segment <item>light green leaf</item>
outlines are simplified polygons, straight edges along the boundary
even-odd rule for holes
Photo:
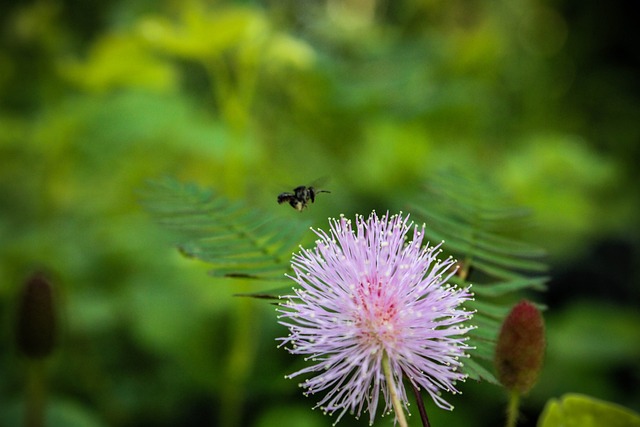
[[[538,427],[640,427],[640,415],[627,408],[587,396],[578,394],[566,394],[560,400],[556,399],[552,399],[548,401],[538,422]]]

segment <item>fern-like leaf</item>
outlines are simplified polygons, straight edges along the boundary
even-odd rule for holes
[[[465,363],[466,371],[471,378],[488,380],[497,383],[491,368],[497,335],[502,321],[509,311],[513,299],[508,296],[522,290],[544,290],[547,278],[541,275],[546,271],[546,265],[539,259],[545,254],[542,250],[511,237],[532,224],[527,210],[513,206],[509,200],[484,180],[453,172],[444,172],[436,175],[426,188],[421,199],[411,207],[417,220],[425,222],[427,226],[425,230],[426,237],[433,243],[444,241],[443,248],[462,262],[461,275],[452,280],[462,287],[472,284],[476,299],[468,307],[477,311],[473,321],[477,328],[470,333],[470,344],[476,348],[469,363]]]
[[[182,183],[171,178],[165,178],[160,180],[150,182],[142,192],[141,202],[148,212],[163,226],[173,231],[178,237],[177,246],[184,256],[197,258],[212,265],[211,274],[230,278],[259,279],[264,280],[284,279],[284,275],[288,270],[291,253],[299,244],[303,234],[308,228],[309,224],[303,221],[272,217],[265,212],[238,202],[234,203],[210,190],[191,184]]]

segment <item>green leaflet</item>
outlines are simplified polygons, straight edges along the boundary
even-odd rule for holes
[[[542,275],[548,269],[540,259],[545,253],[538,248],[516,239],[512,235],[531,226],[531,220],[527,210],[516,206],[485,180],[478,177],[448,171],[437,174],[428,184],[421,198],[410,207],[416,221],[426,223],[425,235],[433,244],[444,240],[443,249],[464,263],[462,269],[470,271],[468,277],[455,277],[451,280],[463,288],[471,283],[476,300],[468,304],[468,308],[473,309],[478,313],[471,322],[478,328],[469,333],[471,345],[477,348],[472,353],[472,361],[465,363],[466,373],[472,378],[478,380],[482,379],[498,383],[491,372],[496,339],[502,321],[509,311],[519,291],[528,290],[544,290],[547,278]]]
[[[169,177],[155,181],[150,181],[141,193],[141,203],[158,223],[174,232],[177,237],[175,244],[184,256],[196,258],[208,263],[212,266],[211,275],[232,278],[267,280],[285,280],[284,274],[288,271],[291,254],[298,246],[309,226],[306,221],[272,217],[258,208],[237,202],[232,202],[208,189],[202,188],[194,184],[180,182]]]
[[[611,403],[599,400],[588,396],[577,394],[565,394],[559,399],[550,399],[547,403],[538,421],[538,427],[597,427],[601,426],[614,427],[640,427],[640,415],[627,408]]]

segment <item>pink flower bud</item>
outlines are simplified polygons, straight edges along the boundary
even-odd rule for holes
[[[499,381],[509,390],[524,394],[530,390],[537,380],[543,361],[545,345],[544,322],[540,311],[529,301],[523,300],[514,307],[504,321],[498,338],[494,361]]]

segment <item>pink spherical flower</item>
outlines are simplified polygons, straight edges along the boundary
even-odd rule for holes
[[[467,356],[466,334],[472,327],[463,325],[473,314],[460,307],[463,302],[473,298],[468,289],[460,289],[446,283],[455,271],[453,259],[438,260],[439,246],[422,246],[424,231],[408,222],[408,217],[385,215],[379,219],[375,212],[367,218],[356,216],[355,230],[351,221],[344,218],[330,220],[330,231],[314,230],[319,237],[313,250],[304,249],[293,256],[291,277],[298,285],[278,310],[280,323],[289,328],[291,334],[280,341],[291,353],[305,355],[311,365],[288,376],[316,374],[300,384],[306,395],[327,392],[316,406],[330,414],[339,412],[337,423],[347,410],[359,417],[364,410],[369,412],[370,422],[374,420],[381,392],[384,405],[383,413],[388,413],[393,409],[392,400],[395,395],[406,409],[407,401],[403,376],[419,388],[427,391],[439,407],[449,410],[453,407],[440,396],[441,389],[457,394],[456,382],[467,378],[460,370],[462,358]],[[405,241],[413,225],[413,236],[410,242]],[[396,405],[396,421],[399,415]]]

